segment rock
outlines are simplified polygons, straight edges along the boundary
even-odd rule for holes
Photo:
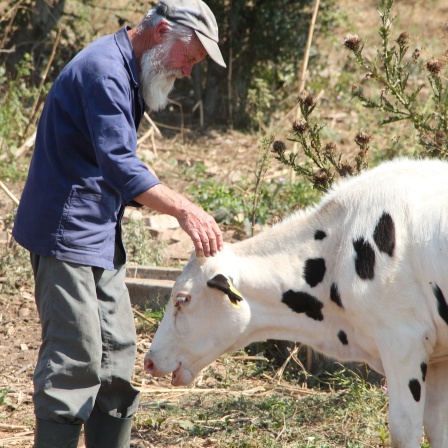
[[[128,208],[125,208],[124,214],[122,220],[123,224],[127,223],[131,220],[136,221],[142,220],[143,216],[142,212],[136,209],[131,208],[127,207]]]
[[[243,173],[239,170],[232,170],[228,175],[228,181],[231,183],[236,183],[242,180],[243,176]]]
[[[151,227],[146,227],[153,238],[154,239],[161,242],[169,243],[171,240],[172,234],[173,234],[175,230],[171,229],[155,229]]]
[[[35,299],[33,294],[29,292],[25,291],[22,291],[24,292],[21,292],[21,297],[26,300],[33,301],[34,303],[34,299]],[[24,307],[26,307],[26,305],[21,305]]]
[[[9,240],[9,236],[7,231],[0,231],[0,244],[5,245],[7,244]]]
[[[19,317],[25,317],[29,316],[30,312],[30,309],[26,307],[23,307],[18,310]]]
[[[178,228],[174,230],[174,231],[171,235],[171,241],[174,242],[179,242],[187,240],[190,241],[192,240],[190,238],[184,230],[179,227]]]
[[[169,215],[164,214],[160,215],[152,215],[144,219],[147,225],[152,228],[159,229],[175,229],[180,227],[177,219]]]
[[[165,257],[172,259],[185,260],[189,259],[193,250],[194,250],[194,246],[190,238],[186,240],[175,243],[168,246],[164,249],[164,253]]]

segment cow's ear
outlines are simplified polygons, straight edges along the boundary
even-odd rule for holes
[[[227,294],[230,300],[235,307],[239,308],[238,302],[243,300],[242,294],[238,292],[229,279],[227,279],[223,274],[219,274],[207,281],[207,285],[212,288],[215,288]]]

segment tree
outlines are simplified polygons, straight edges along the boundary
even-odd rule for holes
[[[9,2],[10,9],[7,13],[10,17],[10,21],[6,20],[0,23],[2,32],[6,34],[3,40],[3,48],[7,50],[0,53],[1,58],[0,63],[5,63],[8,71],[14,73],[18,64],[23,58],[26,53],[30,53],[35,61],[39,59],[42,51],[42,47],[47,46],[50,33],[61,19],[65,4],[65,0],[18,0]]]
[[[206,0],[216,17],[220,31],[220,46],[229,68],[223,69],[208,58],[193,73],[193,86],[190,80],[176,83],[176,90],[184,99],[193,87],[195,105],[200,99],[203,103],[204,115],[209,124],[218,123],[243,127],[260,122],[259,116],[266,117],[288,93],[284,85],[293,85],[302,59],[314,0]],[[0,16],[0,32],[4,36],[0,43],[0,66],[6,64],[7,71],[13,76],[25,53],[31,54],[35,70],[34,81],[37,85],[52,49],[55,27],[61,26],[62,36],[48,81],[84,46],[92,40],[105,32],[111,32],[125,23],[133,24],[146,8],[154,6],[156,0],[149,5],[139,0],[127,3],[85,0],[10,0],[7,11]],[[324,0],[322,10],[335,0]],[[94,13],[102,16],[99,21],[93,20]],[[136,17],[136,8],[140,11]]]
[[[285,73],[297,74],[297,67],[301,60],[305,46],[311,12],[309,6],[313,4],[313,0],[256,0],[249,2],[245,0],[210,0],[206,1],[215,14],[219,25],[221,41],[220,46],[228,66],[227,71],[219,69],[216,64],[209,60],[203,69],[207,75],[207,81],[203,99],[207,118],[225,117],[227,123],[249,124],[247,101],[249,89],[255,85],[257,79],[263,79],[279,102]]]

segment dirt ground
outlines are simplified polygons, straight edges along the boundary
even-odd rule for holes
[[[11,295],[0,290],[0,447],[28,448],[32,446],[34,419],[32,404],[32,377],[38,352],[40,337],[40,326],[34,302],[32,285],[21,285],[19,294]],[[244,173],[253,171],[257,150],[259,146],[258,137],[229,131],[223,134],[213,132],[202,135],[194,135],[194,141],[190,140],[187,130],[184,144],[179,132],[175,137],[156,139],[157,155],[154,155],[153,147],[148,142],[143,145],[143,153],[171,187],[179,191],[184,191],[185,183],[180,171],[172,170],[171,160],[176,160],[178,164],[189,165],[199,160],[204,162],[209,173],[225,181],[231,181]],[[432,0],[428,1],[409,0],[396,2],[401,24],[410,26],[414,32],[418,31],[421,40],[441,35],[443,17],[448,17],[448,6],[444,0]],[[376,2],[369,0],[357,1],[351,0],[338,3],[341,13],[347,14],[355,30],[370,29],[378,24],[375,8]],[[143,332],[138,334],[138,357],[135,364],[134,380],[136,385],[144,387],[169,387],[169,379],[164,379],[154,382],[143,372],[143,358],[150,344],[150,335]],[[149,434],[140,434],[136,429],[133,433],[133,447],[146,447],[157,446]],[[13,202],[4,192],[0,192],[0,219],[4,221],[13,208]],[[336,74],[341,52],[337,50],[329,50],[328,65]],[[0,239],[4,247],[11,235],[2,231],[2,221],[0,221]],[[273,164],[270,175],[281,175],[283,167]],[[11,185],[11,192],[20,199],[21,185]],[[351,30],[341,31],[339,41]],[[333,126],[334,120],[329,119],[329,126]],[[425,26],[420,25],[424,17]]]
[[[0,447],[16,447],[25,448],[32,447],[34,420],[32,404],[32,377],[40,343],[40,325],[35,305],[32,284],[20,285],[18,294],[6,294],[0,282],[0,393],[6,393],[2,401],[0,396]],[[157,157],[155,157],[152,144],[143,144],[141,149],[142,157],[147,158],[165,182],[177,191],[184,191],[185,182],[181,174],[172,169],[170,160],[174,158],[178,164],[189,166],[199,161],[206,163],[208,172],[225,181],[229,181],[228,176],[239,177],[246,171],[253,170],[253,159],[250,149],[258,150],[257,136],[249,136],[236,132],[227,132],[223,134],[212,132],[205,135],[193,134],[186,130],[183,142],[180,133],[157,141]],[[134,377],[135,386],[147,389],[153,387],[170,388],[170,378],[155,380],[149,378],[143,369],[143,358],[149,347],[151,335],[145,332],[138,332],[138,356],[135,364]],[[3,191],[0,196],[0,208],[4,228],[6,217],[13,210],[14,202]],[[161,446],[152,444],[150,434],[141,435],[136,429],[133,435],[133,447],[142,447]],[[3,245],[1,250],[6,251],[11,243],[10,226],[7,231],[3,231]],[[19,198],[21,185],[13,185],[10,190],[15,197]],[[276,173],[281,167],[275,166],[270,169]],[[10,272],[8,276],[14,276],[14,272]],[[190,143],[193,137],[196,144]],[[136,322],[140,318],[136,315]],[[82,440],[79,446],[83,446]]]
[[[0,448],[29,448],[33,447],[34,417],[32,402],[33,385],[32,378],[40,344],[40,325],[34,301],[33,283],[19,285],[19,292],[11,295],[6,290],[6,278],[0,279]],[[152,144],[142,144],[141,155],[150,162],[163,181],[177,191],[183,192],[186,184],[180,170],[172,170],[172,161],[174,158],[179,165],[190,166],[200,161],[206,165],[208,173],[226,182],[239,179],[243,174],[254,170],[255,156],[259,147],[258,136],[229,131],[224,133],[212,132],[205,134],[185,130],[184,140],[178,132],[157,141],[157,157],[155,157]],[[143,365],[144,356],[150,345],[152,334],[138,330],[138,354],[135,365],[133,381],[135,386],[149,392],[154,389],[166,389],[169,396],[171,378],[152,379],[144,372]],[[0,233],[1,249],[5,255],[11,245],[10,224],[6,224],[6,217],[13,211],[14,201],[2,191],[0,195],[1,224],[8,229]],[[162,447],[150,430],[141,431],[134,428],[131,446],[135,448]],[[268,168],[271,176],[281,176],[284,168],[274,163]],[[10,191],[16,198],[20,197],[20,185],[12,185]],[[141,327],[142,320],[136,313],[135,317],[137,329]],[[247,383],[247,390],[260,386],[253,383]],[[225,242],[231,241],[232,232],[224,232],[228,237]],[[8,275],[9,282],[15,274],[12,270]],[[143,209],[144,216],[152,212]],[[85,446],[81,438],[80,447]],[[219,363],[213,367],[219,370]],[[141,399],[145,402],[145,392]]]
[[[34,301],[33,284],[21,285],[19,294],[7,294],[0,289],[0,394],[6,393],[2,401],[0,396],[0,419],[0,447],[16,447],[25,448],[32,447],[34,420],[32,404],[32,377],[40,343],[40,325]],[[257,146],[256,137],[248,137],[242,134],[229,132],[223,135],[213,133],[203,137],[195,137],[197,146],[192,147],[188,144],[179,143],[180,137],[166,138],[157,143],[158,158],[154,159],[152,146],[142,145],[143,156],[149,153],[149,158],[153,158],[151,162],[158,173],[169,172],[166,154],[169,153],[169,158],[175,157],[178,163],[188,165],[204,159],[204,147],[214,148],[209,151],[210,157],[205,161],[209,169],[217,175],[218,167],[226,165],[225,177],[230,173],[237,177],[239,170],[250,169],[251,157],[247,155],[247,148]],[[138,355],[135,365],[134,377],[135,385],[139,387],[170,387],[170,378],[155,381],[148,378],[143,369],[143,358],[149,347],[151,335],[144,332],[138,332]],[[3,221],[13,208],[13,201],[5,194],[1,194],[0,201]],[[171,172],[169,184],[178,191],[183,191],[184,183],[182,177]],[[146,435],[144,442],[137,432],[134,436],[133,447],[148,447],[153,446]],[[11,244],[10,232],[3,231],[3,251],[9,250],[5,244]],[[14,196],[20,197],[20,185],[10,190]],[[14,277],[14,271],[8,274]]]

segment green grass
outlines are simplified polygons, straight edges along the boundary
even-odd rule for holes
[[[143,265],[162,266],[166,265],[167,261],[165,258],[163,250],[166,246],[166,244],[152,237],[144,221],[140,219],[135,219],[131,216],[122,226],[122,234],[123,240],[126,250],[127,258],[127,262]]]
[[[255,193],[255,181],[248,178],[244,178],[234,184],[226,184],[211,178],[207,178],[203,171],[203,165],[199,163],[188,170],[193,182],[186,188],[192,200],[200,204],[204,209],[212,214],[219,223],[229,225],[233,224],[239,225],[247,223],[251,216]],[[286,216],[298,207],[304,207],[316,201],[319,196],[318,192],[312,188],[311,184],[302,179],[292,182],[282,177],[276,179],[262,180],[259,195],[259,199],[255,215],[257,223],[268,224],[277,218]]]

